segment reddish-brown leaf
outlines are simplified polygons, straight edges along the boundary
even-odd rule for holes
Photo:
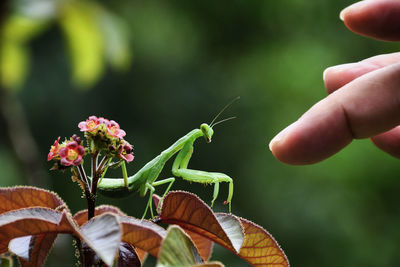
[[[61,211],[57,211],[47,208],[26,208],[14,210],[0,214],[0,254],[7,252],[10,240],[19,237],[33,235],[67,233],[72,234],[78,237],[97,253],[100,258],[108,265],[112,265],[113,260],[119,246],[121,239],[121,228],[116,215],[109,213],[102,214],[93,218],[79,229],[76,225],[71,216],[66,210]]]
[[[198,264],[200,265],[194,265],[190,267],[224,267],[224,265],[220,262],[207,262],[209,263]]]
[[[142,252],[145,251],[156,257],[157,257],[161,244],[163,238],[165,237],[166,233],[165,229],[157,225],[150,221],[146,220],[142,220],[136,219],[132,217],[127,216],[122,212],[118,209],[114,207],[104,205],[96,208],[95,213],[96,216],[104,213],[105,212],[110,212],[119,216],[119,220],[122,226],[122,241],[131,244],[137,249],[137,253],[142,261],[146,255]],[[87,221],[87,210],[76,213],[74,218],[77,222],[80,225]]]
[[[48,233],[69,232],[74,232],[71,226],[67,224],[60,224],[67,212],[61,212],[46,208],[26,208],[24,209],[20,209],[3,213],[0,216],[0,254],[6,252],[8,249],[8,245],[9,241],[15,238],[23,236],[36,235]]]
[[[34,242],[33,247],[33,248],[30,252],[30,256],[29,261],[22,258],[19,258],[20,263],[22,267],[38,267],[42,266],[48,255],[50,251],[57,236],[57,233],[51,233],[47,234],[43,234],[35,236],[34,236],[32,241],[30,242]]]
[[[84,241],[107,265],[112,266],[114,259],[120,245],[122,232],[117,215],[110,213],[104,213],[104,214],[94,217],[81,227],[79,231],[81,236]]]
[[[149,254],[145,251],[139,248],[135,248],[137,254],[139,258],[141,263],[145,263],[144,262],[146,259],[148,255]]]
[[[209,239],[201,235],[189,230],[184,230],[190,237],[195,245],[200,255],[205,262],[207,262],[211,256],[213,247],[213,242]]]
[[[195,195],[187,192],[177,191],[169,193],[163,200],[160,217],[163,222],[170,224],[177,224],[183,228],[201,235],[208,238],[237,253],[242,245],[244,238],[241,224],[237,218],[233,216],[217,215],[217,217],[206,204]]]
[[[289,266],[288,259],[273,237],[265,230],[261,227],[245,219],[239,218],[231,214],[217,213],[212,213],[211,209],[202,201],[192,194],[184,192],[171,192],[164,198],[160,217],[162,222],[179,225],[187,230],[195,232],[201,236],[206,237],[224,246],[254,266],[280,266],[284,267]],[[244,232],[244,240],[238,250],[238,244],[242,233],[236,224],[231,222],[238,219]],[[226,241],[227,235],[232,240],[236,240],[235,247]],[[221,229],[223,229],[225,234],[221,234]],[[193,239],[196,246],[196,236]]]
[[[153,256],[157,258],[162,241],[166,234],[165,229],[157,225],[150,221],[145,220],[141,220],[126,216],[120,216],[120,221],[122,225],[123,233],[122,240],[135,246],[135,247],[146,251]]]
[[[121,210],[116,207],[108,205],[102,205],[95,208],[95,216],[97,216],[109,212],[107,213],[112,213],[118,215],[125,215]],[[83,210],[78,212],[73,216],[73,218],[78,225],[81,226],[84,224],[88,221],[88,212],[87,210]]]
[[[245,235],[245,239],[241,249],[238,255],[254,266],[278,266],[285,267],[290,265],[287,258],[283,251],[273,237],[264,229],[260,226],[255,224],[254,223],[242,218],[239,218],[244,228]]]
[[[32,207],[45,207],[53,209],[60,209],[61,207],[66,208],[66,205],[58,195],[52,192],[38,188],[26,186],[16,186],[18,187],[0,188],[0,214],[13,210]],[[41,266],[53,244],[56,235],[50,233],[48,237],[44,234],[37,238],[33,237],[36,241],[30,253],[36,257],[32,262],[38,262],[37,266]],[[26,265],[27,261],[21,260],[21,265],[26,266],[34,266],[36,265]],[[32,254],[32,251],[40,251],[40,253]]]
[[[35,207],[45,207],[55,209],[65,204],[60,197],[56,194],[52,192],[38,188],[26,186],[16,186],[18,187],[0,188],[0,214],[13,210],[24,208]]]

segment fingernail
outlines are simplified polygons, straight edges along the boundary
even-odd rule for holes
[[[348,8],[346,8],[342,10],[339,15],[340,20],[344,21],[344,15],[347,9]]]
[[[287,135],[290,131],[291,127],[292,129],[295,123],[292,123],[292,124],[288,126],[280,132],[271,140],[269,144],[269,148],[272,152],[273,149],[273,146],[283,141]]]
[[[368,4],[369,0],[365,0],[358,2],[351,5],[345,8],[340,12],[339,17],[343,22],[344,20],[345,15],[346,17],[346,13],[347,13],[352,9],[358,8],[356,9],[358,9],[362,7],[363,5]]]
[[[323,75],[323,80],[325,83],[326,78],[326,74],[328,70],[329,69],[331,69],[329,68],[331,67],[327,68],[324,70]]]

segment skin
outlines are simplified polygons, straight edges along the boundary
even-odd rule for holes
[[[323,160],[336,153],[349,144],[353,139],[370,138],[377,147],[396,157],[400,157],[400,94],[400,52],[372,57],[358,62],[334,66],[325,70],[323,74],[324,82],[328,96],[314,105],[295,122],[283,130],[272,139],[269,146],[274,156],[279,160],[285,163],[295,165],[312,164]],[[355,33],[383,41],[400,41],[400,0],[365,0],[354,4],[346,8],[339,14],[347,28]]]

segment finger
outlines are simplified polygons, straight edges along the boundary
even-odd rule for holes
[[[325,87],[328,93],[331,93],[336,90],[355,79],[365,74],[383,67],[394,64],[400,62],[400,52],[388,54],[375,56],[361,61],[360,62],[344,64],[330,67],[325,70],[323,75]]]
[[[359,34],[381,40],[392,41],[400,41],[400,33],[399,29],[400,23],[400,1],[396,0],[364,0],[356,3],[346,8],[340,13],[340,17],[348,28],[352,31]]]
[[[275,137],[270,144],[270,149],[276,158],[286,163],[293,164],[311,164],[322,160],[334,154],[351,142],[355,138],[363,138],[373,136],[386,131],[400,124],[400,64],[392,64],[359,77],[328,96],[316,104],[297,121]]]
[[[400,159],[400,126],[398,126],[389,131],[373,137],[371,139],[376,146],[382,150],[392,155],[392,156],[399,157]]]

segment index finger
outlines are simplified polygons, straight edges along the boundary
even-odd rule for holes
[[[400,1],[396,0],[363,0],[365,1],[358,2],[346,8],[340,13],[340,17],[348,28],[352,31],[361,35],[370,37],[381,40],[390,41],[400,41]]]
[[[302,117],[279,134],[270,142],[270,149],[276,158],[286,163],[293,164],[311,164],[322,160],[336,153],[356,138],[366,138],[387,131],[400,123],[400,63],[384,67],[366,74],[350,82],[313,106]]]

